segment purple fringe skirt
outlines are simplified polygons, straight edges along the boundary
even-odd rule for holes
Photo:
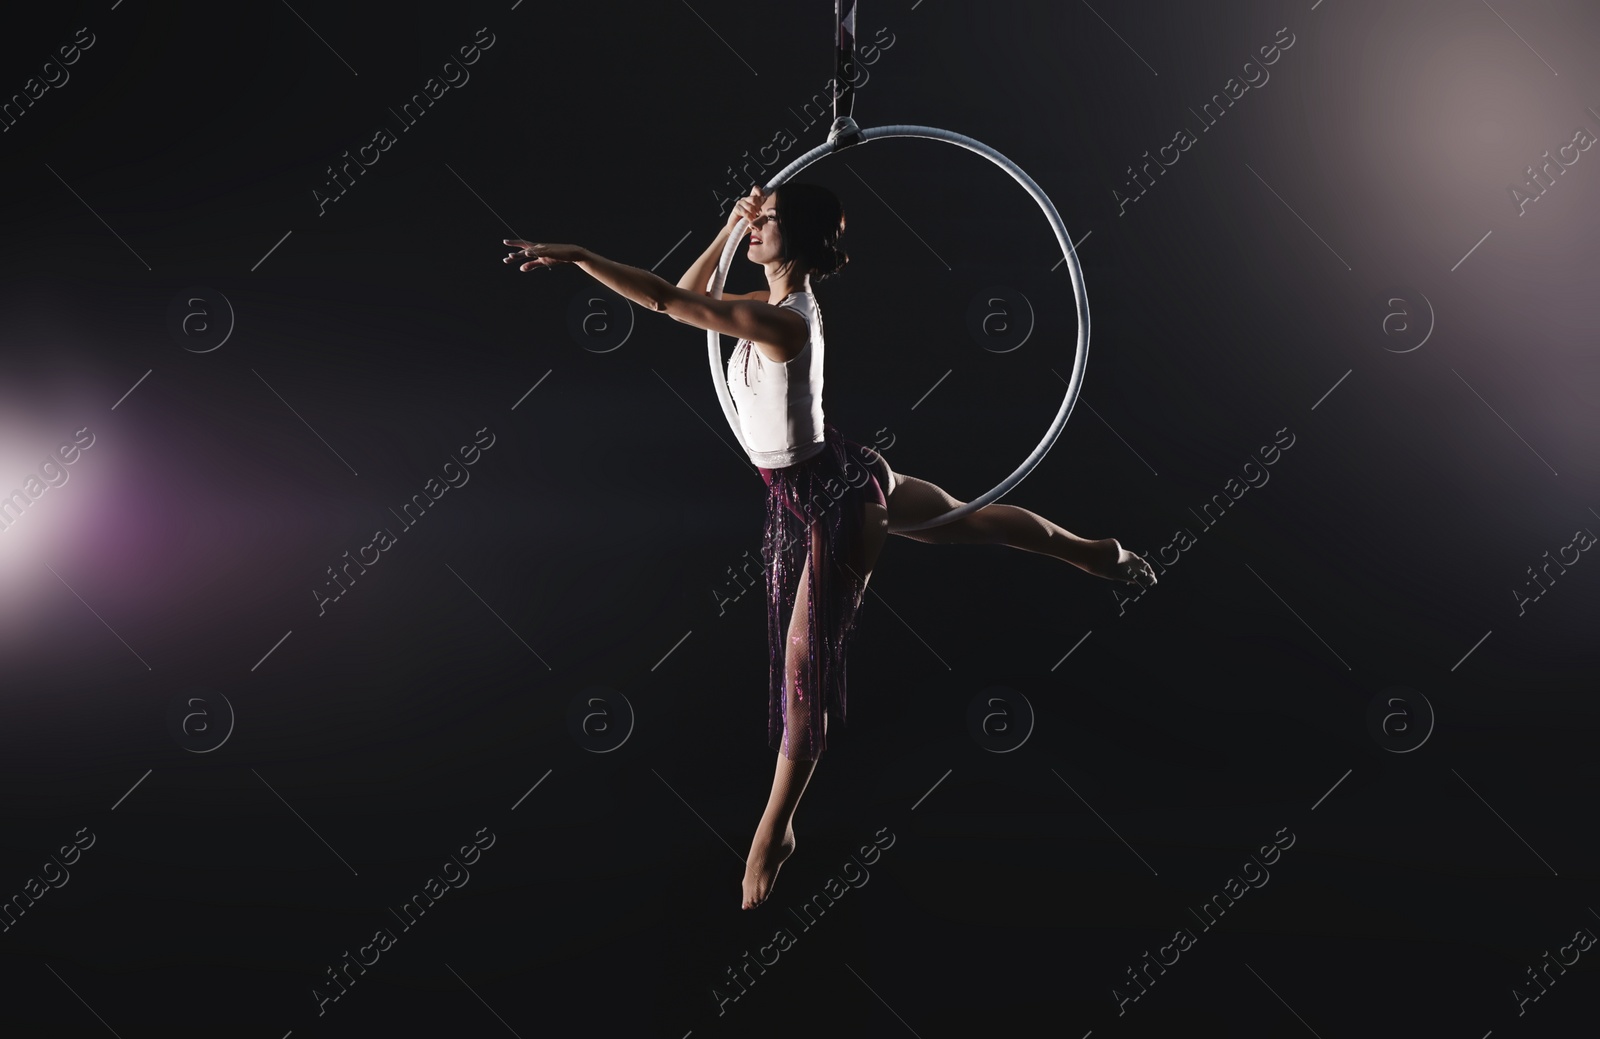
[[[863,575],[859,574],[865,503],[871,500],[885,506],[890,471],[879,452],[843,438],[833,424],[824,424],[824,449],[806,461],[778,469],[760,469],[769,491],[762,555],[766,573],[769,629],[769,745],[790,760],[815,760],[825,748],[828,714],[843,723],[846,709],[846,644],[855,630]],[[803,626],[796,628],[794,613],[804,576]]]

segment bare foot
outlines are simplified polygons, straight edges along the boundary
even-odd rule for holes
[[[760,905],[769,896],[781,864],[794,852],[795,840],[791,823],[786,829],[780,841],[775,841],[770,829],[763,820],[753,839],[742,884],[743,895],[741,908],[748,909]]]
[[[1115,538],[1107,538],[1094,542],[1098,552],[1093,564],[1083,567],[1090,573],[1103,578],[1149,587],[1157,584],[1157,579],[1151,566],[1146,560],[1134,553],[1122,548]]]

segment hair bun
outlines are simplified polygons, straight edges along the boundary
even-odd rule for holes
[[[830,189],[811,183],[788,183],[776,190],[777,221],[783,235],[785,262],[815,278],[825,278],[838,272],[848,263],[848,255],[837,245],[846,225],[843,208],[837,197]]]
[[[847,264],[849,259],[848,254],[837,246],[832,244],[826,244],[823,248],[821,262],[815,272],[815,277],[824,278],[836,274]]]

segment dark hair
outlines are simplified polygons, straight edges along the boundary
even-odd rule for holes
[[[830,189],[813,183],[785,183],[775,189],[778,220],[784,247],[783,256],[786,261],[793,261],[797,268],[820,280],[837,273],[848,263],[848,254],[836,245],[845,228],[845,217],[840,201]]]

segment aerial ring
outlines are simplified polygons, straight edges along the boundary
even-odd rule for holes
[[[953,143],[985,157],[1011,175],[1039,205],[1049,222],[1067,264],[1077,308],[1077,336],[1073,367],[1063,402],[1044,437],[1023,462],[992,489],[966,503],[923,522],[889,528],[894,532],[914,531],[939,526],[971,514],[1008,493],[1039,463],[1064,428],[1078,397],[1086,365],[1090,315],[1080,266],[1072,242],[1054,205],[1033,180],[1013,162],[990,147],[964,135],[932,127],[912,125],[890,125],[861,131],[859,143],[887,137],[911,137]],[[737,411],[726,383],[719,333],[708,329],[708,354],[714,383],[726,418],[742,448],[748,450],[741,434]],[[762,190],[769,194],[809,165],[839,149],[837,141],[831,138],[793,161]],[[736,233],[730,234],[710,283],[710,297],[720,299],[729,263],[749,223],[741,218]]]

